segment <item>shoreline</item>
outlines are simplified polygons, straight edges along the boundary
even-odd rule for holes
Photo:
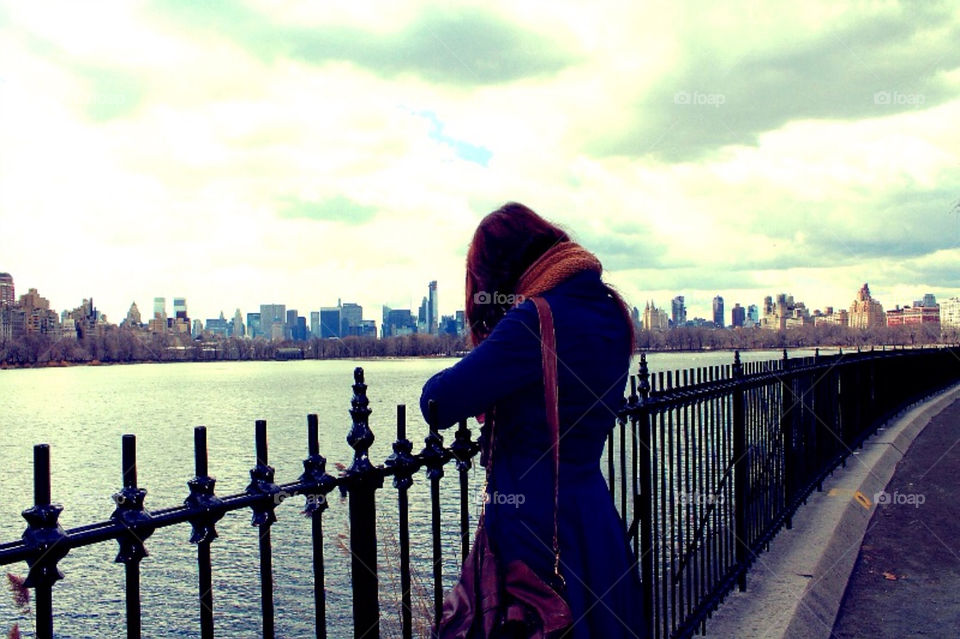
[[[373,355],[364,357],[284,358],[234,359],[153,360],[116,361],[93,360],[85,362],[72,362],[64,360],[30,364],[23,364],[0,362],[0,371],[6,370],[60,368],[91,366],[118,366],[144,364],[250,362],[352,361],[387,361],[417,359],[461,358],[470,351],[462,351],[454,354],[438,354],[402,356],[394,355]],[[632,356],[643,354],[683,354],[737,352],[745,353],[766,351],[775,352],[804,350],[808,351],[819,350],[829,352],[853,352],[875,350],[907,350],[949,347],[948,343],[897,345],[892,344],[863,346],[849,345],[839,346],[838,345],[770,347],[725,348],[669,349],[636,349]]]

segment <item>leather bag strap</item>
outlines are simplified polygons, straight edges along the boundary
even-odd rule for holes
[[[554,554],[554,574],[562,589],[566,582],[560,572],[559,531],[558,521],[559,499],[559,416],[556,341],[552,311],[547,301],[541,297],[533,297],[532,300],[538,312],[540,330],[545,402],[547,422],[550,434],[554,482],[554,502],[552,550]],[[496,414],[495,407],[486,414],[491,423],[490,440],[490,449],[486,469],[486,480],[482,491],[485,495],[492,474],[496,443],[495,431],[496,427]],[[485,502],[480,515],[479,528],[484,526]]]
[[[552,312],[548,302],[542,297],[531,298],[537,309],[539,317],[546,412],[547,421],[550,432],[554,481],[554,513],[553,530],[554,574],[563,584],[563,578],[560,572],[560,563],[558,524],[559,496],[559,417],[556,339]]]

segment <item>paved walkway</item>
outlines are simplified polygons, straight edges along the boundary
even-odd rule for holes
[[[956,400],[932,419],[907,450],[880,498],[868,496],[880,504],[872,515],[831,635],[837,639],[859,638],[960,637],[960,400]]]

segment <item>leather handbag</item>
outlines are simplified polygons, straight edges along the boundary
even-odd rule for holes
[[[533,297],[539,316],[547,421],[551,433],[554,479],[554,518],[553,543],[555,588],[547,583],[521,560],[514,560],[504,565],[496,556],[487,535],[482,510],[473,545],[464,563],[459,580],[444,599],[441,619],[433,635],[441,639],[552,639],[562,636],[574,621],[569,606],[561,594],[564,584],[560,571],[558,536],[559,411],[558,406],[556,345],[552,313],[545,298]],[[495,416],[487,413],[490,423],[490,449],[486,467],[486,478],[488,483],[493,471],[495,441]]]

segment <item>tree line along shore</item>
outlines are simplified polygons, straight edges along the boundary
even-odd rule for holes
[[[123,327],[109,326],[76,338],[52,339],[47,334],[29,334],[16,338],[0,338],[0,366],[6,368],[87,364],[187,361],[238,361],[251,360],[453,356],[462,355],[471,348],[466,336],[415,334],[386,338],[358,337],[311,339],[304,341],[273,341],[265,339],[225,338],[195,339],[167,334],[148,334]],[[855,348],[893,346],[917,346],[960,343],[960,330],[927,325],[881,326],[868,329],[856,329],[834,325],[795,327],[780,331],[759,328],[739,329],[721,329],[697,327],[681,327],[663,331],[637,330],[637,349],[646,351],[746,350],[767,349],[830,347]]]

